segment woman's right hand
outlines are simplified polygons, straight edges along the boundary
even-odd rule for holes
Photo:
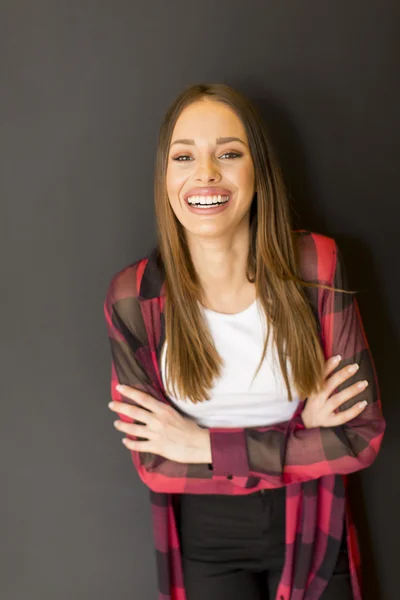
[[[307,399],[305,407],[301,414],[305,428],[322,427],[330,427],[340,425],[349,421],[357,416],[364,410],[367,403],[357,402],[350,408],[344,411],[335,413],[334,411],[345,402],[358,394],[366,388],[368,383],[360,386],[361,381],[347,387],[343,390],[332,395],[331,394],[338,386],[356,373],[358,368],[357,364],[347,366],[338,371],[328,378],[327,377],[339,363],[332,357],[326,363],[324,375],[325,382],[321,391],[317,393],[310,395]],[[353,366],[357,367],[355,371],[349,371],[349,367]]]

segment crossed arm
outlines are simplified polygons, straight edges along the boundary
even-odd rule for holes
[[[373,463],[379,450],[385,428],[375,367],[365,334],[357,302],[353,295],[319,288],[322,299],[323,314],[319,317],[327,357],[339,354],[343,357],[341,365],[359,363],[358,377],[370,381],[362,396],[350,399],[344,408],[348,408],[363,398],[369,403],[359,416],[344,424],[334,427],[318,427],[306,429],[301,418],[301,411],[297,410],[291,420],[267,426],[240,428],[209,428],[213,464],[187,464],[173,461],[152,453],[131,451],[133,462],[143,482],[152,490],[166,492],[201,492],[218,480],[228,477],[241,487],[251,475],[264,480],[266,487],[276,487],[317,478],[329,474],[345,474],[365,468]],[[116,301],[115,287],[119,281],[113,281],[109,288],[104,306],[112,357],[111,396],[113,400],[124,400],[114,386],[120,383],[139,389],[164,402],[165,398],[156,384],[151,364],[138,302],[135,297]],[[331,286],[347,289],[347,278],[340,251],[334,241],[334,259]],[[339,386],[338,391],[351,384],[347,381]]]

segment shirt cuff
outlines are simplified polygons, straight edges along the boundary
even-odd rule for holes
[[[247,450],[246,437],[244,429],[237,430],[228,428],[209,428],[210,438],[213,476],[242,476],[247,477],[250,473]]]

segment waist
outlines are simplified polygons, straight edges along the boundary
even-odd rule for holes
[[[217,493],[211,494],[207,494],[185,493],[179,494],[181,502],[197,503],[206,505],[222,503],[229,504],[248,504],[260,498],[265,499],[265,501],[272,500],[285,503],[286,495],[286,486],[278,488],[269,488],[261,489],[244,494],[221,494]]]

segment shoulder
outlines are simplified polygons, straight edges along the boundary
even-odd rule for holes
[[[108,284],[106,298],[113,303],[123,299],[129,298],[139,300],[141,282],[149,257],[145,256],[125,266],[113,274]]]
[[[148,260],[148,256],[137,260],[127,265],[116,272],[111,278],[108,285],[104,302],[104,311],[110,326],[115,328],[133,343],[133,340],[142,345],[146,344],[147,335],[140,302],[140,285],[144,270]]]
[[[108,283],[107,292],[107,297],[112,298],[114,302],[129,297],[139,299],[142,280],[147,266],[154,253],[154,249],[147,254],[123,267],[114,273]]]
[[[328,283],[332,281],[338,249],[337,244],[334,238],[320,233],[308,230],[293,230],[297,244],[299,265],[303,279],[324,283]]]

